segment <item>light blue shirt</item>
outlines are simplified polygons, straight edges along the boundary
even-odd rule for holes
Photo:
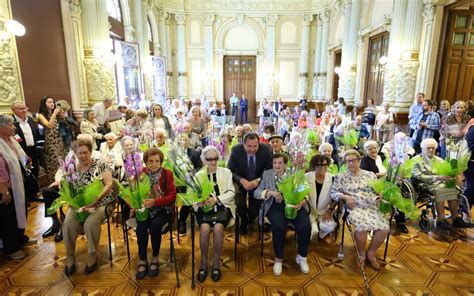
[[[410,108],[408,117],[409,121],[409,124],[410,128],[415,130],[416,129],[418,124],[417,121],[418,118],[420,113],[423,113],[423,110],[422,103],[414,103]]]

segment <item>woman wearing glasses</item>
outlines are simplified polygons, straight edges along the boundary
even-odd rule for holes
[[[330,158],[325,155],[314,155],[310,161],[310,170],[312,170],[305,175],[310,188],[309,199],[309,203],[311,207],[310,218],[313,240],[319,233],[319,238],[322,239],[334,230],[336,226],[336,222],[332,218],[336,202],[332,201],[330,195],[330,191],[333,179],[332,175],[328,172],[328,168],[331,162]]]
[[[367,181],[377,179],[376,174],[361,169],[360,164],[361,156],[356,150],[350,149],[344,155],[344,160],[347,166],[347,171],[337,174],[330,192],[333,200],[338,201],[342,199],[345,203],[349,211],[348,221],[355,227],[355,242],[358,253],[358,265],[363,268],[366,260],[376,270],[381,268],[375,256],[376,251],[383,242],[389,231],[389,225],[387,220],[378,207],[380,199],[370,186]],[[373,230],[373,235],[368,249],[366,250],[367,233]]]
[[[196,215],[197,221],[200,226],[200,239],[201,261],[201,266],[197,277],[199,282],[203,282],[206,278],[207,272],[209,241],[211,230],[213,234],[213,267],[211,275],[213,282],[219,281],[221,274],[219,265],[223,247],[223,236],[224,228],[234,223],[232,218],[235,217],[235,188],[232,179],[232,173],[229,169],[217,166],[220,156],[218,150],[213,146],[206,146],[201,153],[201,158],[205,167],[197,173],[198,180],[203,180],[203,178],[207,178],[215,184],[213,193],[205,202],[199,205]],[[214,207],[209,212],[204,213],[201,206],[209,206]]]

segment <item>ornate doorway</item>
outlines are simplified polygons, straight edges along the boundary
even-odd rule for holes
[[[256,121],[256,56],[224,56],[224,101],[228,114],[230,114],[230,106],[229,99],[232,95],[233,92],[240,98],[244,94],[249,101],[248,120],[249,123],[255,123]]]
[[[380,106],[383,101],[384,66],[379,63],[380,58],[383,56],[387,56],[388,53],[389,35],[388,31],[370,38],[369,43],[368,63],[367,70],[367,75],[365,96],[364,105],[367,105],[367,99],[373,99],[375,104]]]

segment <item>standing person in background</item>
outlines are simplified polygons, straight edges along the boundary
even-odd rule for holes
[[[445,100],[443,100],[440,102],[440,106],[439,110],[436,111],[440,116],[441,121],[442,119],[450,113],[451,107],[449,101]]]
[[[283,102],[281,97],[278,97],[276,101],[274,102],[273,107],[273,115],[272,113],[275,122],[275,126],[279,127],[279,119],[281,115],[282,112],[286,106]]]
[[[110,126],[108,121],[109,119],[109,113],[108,108],[112,106],[113,102],[113,100],[109,98],[106,98],[101,102],[94,104],[92,108],[96,117],[97,122],[99,126],[96,131],[104,135],[110,132],[111,131]]]
[[[376,115],[376,107],[374,104],[374,100],[369,98],[367,102],[367,106],[364,110],[362,114],[363,118],[362,122],[366,126],[369,133],[369,138],[373,138],[373,131],[375,123]]]
[[[38,128],[37,128],[33,118],[27,115],[28,111],[28,107],[26,107],[25,103],[21,101],[17,101],[11,104],[11,108],[14,113],[13,118],[16,129],[16,133],[15,137],[26,154],[31,160],[32,165],[31,170],[34,176],[38,179],[39,169],[39,156],[37,146],[38,136]],[[29,196],[30,201],[38,201],[35,194],[35,196]]]
[[[85,109],[83,115],[84,118],[80,125],[81,133],[84,134],[88,134],[92,136],[93,140],[92,145],[93,143],[93,149],[97,151],[98,147],[102,141],[104,136],[103,134],[97,132],[98,126],[97,120],[95,119],[95,115],[93,110],[89,109]]]
[[[247,118],[248,110],[248,99],[244,96],[246,95],[242,95],[242,97],[239,102],[240,108],[240,124],[243,124],[248,122]]]
[[[419,114],[416,120],[416,128],[414,133],[412,137],[412,146],[415,150],[418,155],[421,151],[420,145],[423,140],[429,138],[433,138],[435,132],[439,130],[441,126],[439,114],[432,110],[433,104],[432,100],[424,100],[422,104],[423,112]]]
[[[345,98],[340,97],[338,100],[338,115],[341,116],[345,116],[346,112],[346,107],[347,105],[344,99]]]
[[[238,97],[237,97],[235,92],[234,94],[233,92],[232,97],[229,98],[229,100],[231,107],[231,115],[233,118],[233,122],[236,123],[237,123],[237,113],[239,101]]]
[[[303,95],[299,101],[299,106],[301,110],[302,111],[306,111],[307,107],[308,101],[305,95]]]
[[[53,97],[46,96],[41,99],[39,108],[38,121],[45,129],[45,151],[46,175],[48,179],[48,183],[52,183],[54,180],[54,176],[59,166],[59,160],[65,158],[66,153],[64,144],[59,134],[58,119],[63,112],[60,107],[56,107]]]
[[[408,118],[409,120],[410,132],[409,136],[412,137],[414,133],[417,128],[417,122],[416,122],[419,115],[419,114],[423,113],[423,110],[422,103],[425,98],[425,97],[424,93],[417,93],[415,102],[410,108]]]
[[[375,122],[375,129],[377,133],[377,140],[382,143],[385,143],[389,141],[389,137],[392,130],[393,125],[395,116],[394,115],[391,111],[389,111],[390,106],[388,103],[384,103],[383,106],[383,110],[377,114]]]
[[[258,186],[264,170],[270,169],[272,165],[270,147],[265,144],[259,143],[259,138],[256,133],[250,132],[245,134],[243,142],[236,145],[232,148],[227,167],[233,172],[233,181],[239,185],[239,192],[236,196],[237,209],[241,218],[240,231],[241,234],[247,234],[248,230],[248,224],[253,222],[256,217],[257,217],[261,202],[253,198],[254,191]],[[247,208],[247,194],[249,197],[249,204]]]

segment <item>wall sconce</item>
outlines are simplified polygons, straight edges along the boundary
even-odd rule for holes
[[[25,27],[22,24],[15,20],[7,20],[4,25],[7,32],[16,36],[21,36],[25,35],[26,31]]]
[[[381,56],[379,60],[379,64],[382,66],[386,65],[386,64],[388,60],[386,56]]]
[[[334,71],[338,76],[340,74],[341,70],[341,68],[340,67],[336,67],[335,66]]]

